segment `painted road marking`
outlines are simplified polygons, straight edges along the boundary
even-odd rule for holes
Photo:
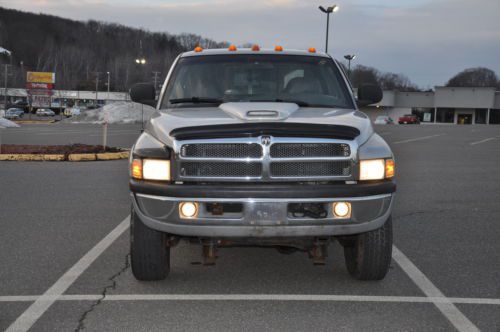
[[[117,226],[88,252],[72,267],[63,275],[42,295],[35,300],[9,327],[5,332],[20,331],[28,331],[34,324],[49,308],[77,279],[113,242],[129,228],[129,215]]]
[[[435,297],[413,296],[374,296],[352,295],[330,295],[308,294],[119,294],[117,295],[108,295],[102,300],[107,301],[297,301],[340,302],[387,302],[410,303],[444,303],[465,304],[496,305],[500,305],[500,299],[488,298],[451,298]],[[102,299],[102,294],[70,294],[72,295],[49,296],[44,297],[47,300],[62,301],[93,301]],[[40,296],[38,295],[30,296],[0,296],[0,302],[35,302]]]
[[[492,138],[483,139],[483,140],[470,143],[471,146],[483,143],[496,139],[498,137],[490,137]]]
[[[447,134],[435,134],[437,135],[432,135],[428,136],[420,137],[412,139],[403,140],[401,141],[393,142],[393,144],[399,144],[411,142],[417,141],[424,140],[432,138],[442,136]]]
[[[434,304],[442,313],[455,327],[459,331],[479,331],[479,329],[439,290],[398,248],[393,245],[393,258],[398,264],[427,297],[435,299],[439,297],[440,301],[432,301]]]

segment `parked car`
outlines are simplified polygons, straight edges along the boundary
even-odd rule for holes
[[[67,117],[73,116],[77,116],[81,114],[81,112],[80,108],[76,107],[69,107],[64,110],[64,115]]]
[[[19,119],[23,117],[24,115],[24,110],[17,108],[11,108],[7,110],[5,114],[5,118],[10,119]]]
[[[300,250],[309,254],[315,264],[325,264],[329,244],[337,240],[343,247],[347,269],[354,278],[361,280],[381,280],[386,274],[391,263],[392,235],[391,213],[396,186],[394,179],[394,156],[388,144],[374,131],[370,119],[357,108],[379,102],[382,98],[382,90],[376,85],[359,86],[357,99],[352,95],[347,78],[337,62],[328,54],[313,51],[238,50],[233,46],[228,49],[210,50],[183,53],[175,61],[158,102],[154,85],[147,83],[137,84],[129,91],[132,101],[156,107],[156,112],[131,149],[129,186],[131,190],[131,266],[134,276],[140,280],[158,280],[166,278],[170,270],[170,261],[171,248],[183,240],[200,245],[205,265],[215,265],[218,247],[247,246],[271,246],[283,253]]]
[[[390,124],[394,124],[394,123],[393,119],[388,116],[379,116],[375,119],[374,124],[384,124],[382,125]]]
[[[401,117],[399,117],[398,122],[400,124],[420,124],[420,120],[419,119],[416,115],[411,115],[411,114],[409,115],[405,115]]]
[[[55,116],[55,112],[50,109],[45,109],[41,108],[43,109],[39,109],[36,111],[36,115],[41,116]]]

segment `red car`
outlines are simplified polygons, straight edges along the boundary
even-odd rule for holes
[[[399,117],[398,122],[400,124],[420,124],[420,122],[419,118],[415,115],[405,115],[401,117]]]

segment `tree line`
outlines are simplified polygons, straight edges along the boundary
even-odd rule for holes
[[[100,22],[92,20],[85,22],[70,20],[50,15],[29,13],[0,7],[0,45],[12,52],[11,56],[0,55],[0,63],[10,63],[8,80],[11,87],[25,87],[26,71],[47,71],[56,73],[56,88],[61,89],[95,90],[96,86],[96,78],[99,78],[98,90],[106,91],[109,71],[110,91],[127,91],[131,84],[138,82],[153,82],[155,71],[158,83],[162,82],[172,63],[179,53],[201,46],[205,48],[213,48],[228,47],[228,42],[219,42],[193,34],[186,33],[178,35],[154,32],[132,28],[117,24]],[[421,91],[406,75],[380,71],[372,67],[356,65],[349,74],[354,88],[364,83],[379,84],[384,90]],[[467,69],[451,78],[446,85],[451,86],[500,87],[500,83],[494,71],[480,67]],[[143,64],[135,61],[143,58],[147,61]]]

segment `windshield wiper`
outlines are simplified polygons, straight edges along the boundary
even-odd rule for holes
[[[251,102],[271,102],[290,103],[294,103],[301,107],[306,107],[310,106],[310,104],[306,102],[299,100],[288,99],[284,99],[276,98],[278,99],[266,100],[248,100]]]
[[[172,104],[187,103],[202,103],[219,104],[223,103],[223,100],[221,99],[205,97],[191,97],[189,98],[185,98],[171,99],[168,101]]]

